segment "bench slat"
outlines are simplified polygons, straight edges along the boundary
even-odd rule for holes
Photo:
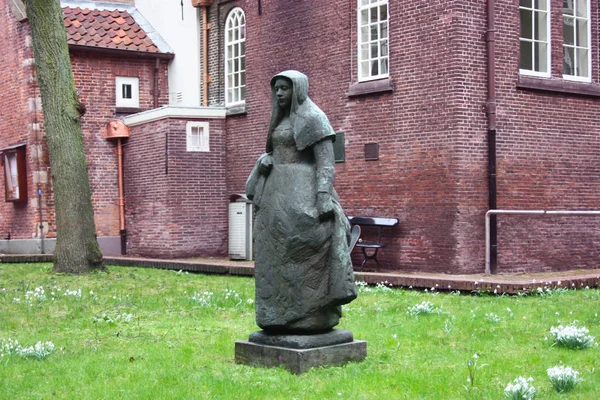
[[[390,227],[398,225],[398,219],[394,218],[369,217],[358,216],[348,216],[349,222],[352,224],[362,225],[369,226],[383,226]]]
[[[356,244],[356,247],[373,248],[382,248],[386,246],[386,244],[384,243],[369,243],[361,242]]]

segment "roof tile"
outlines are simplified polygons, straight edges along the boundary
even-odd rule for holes
[[[113,48],[136,51],[153,52],[161,52],[158,48],[146,34],[144,30],[139,26],[131,15],[126,11],[112,10],[114,11],[65,7],[63,10],[65,27],[67,31],[68,43],[86,46]]]

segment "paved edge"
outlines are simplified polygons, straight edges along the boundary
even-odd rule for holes
[[[514,294],[534,292],[540,290],[563,288],[570,289],[599,288],[600,284],[600,273],[580,274],[575,274],[571,271],[563,271],[554,278],[530,279],[524,279],[514,276],[508,279],[506,274],[499,277],[495,275],[485,275],[483,279],[480,275],[454,277],[450,275],[432,275],[355,272],[356,281],[362,281],[372,285],[383,284],[387,286],[442,291],[487,292],[497,294]],[[125,257],[107,257],[104,258],[105,264],[135,267],[151,268],[212,274],[226,274],[236,276],[254,276],[254,266],[247,264],[238,264],[234,262],[210,261],[191,261]],[[52,255],[46,254],[42,255],[38,254],[28,255],[0,255],[0,263],[52,262]]]

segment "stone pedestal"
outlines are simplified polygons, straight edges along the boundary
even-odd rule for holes
[[[235,343],[235,363],[264,367],[283,367],[296,374],[305,373],[311,367],[338,365],[353,361],[360,361],[366,358],[367,352],[367,342],[354,340],[351,332],[343,330],[334,330],[326,333],[311,335],[272,335],[261,331],[252,333],[248,341],[239,341]]]

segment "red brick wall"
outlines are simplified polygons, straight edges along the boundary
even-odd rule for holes
[[[308,2],[263,1],[260,16],[255,1],[213,2],[211,21],[216,22],[231,5],[243,7],[247,23],[247,114],[227,118],[227,192],[240,192],[254,160],[263,150],[270,110],[270,76],[285,69],[297,69],[310,76],[310,97],[327,113],[335,130],[346,132],[346,163],[337,164],[336,187],[347,214],[399,217],[400,227],[383,234],[389,245],[380,255],[381,269],[453,272],[482,272],[484,267],[484,215],[488,207],[486,95],[486,2],[444,1],[390,1],[390,73],[395,92],[347,97],[348,86],[356,82],[356,1]],[[498,1],[496,12],[497,29],[498,173],[498,207],[507,209],[534,208],[600,209],[597,197],[600,181],[598,157],[597,98],[526,91],[516,87],[518,75],[519,24],[518,1]],[[499,271],[540,270],[564,266],[595,267],[598,253],[591,243],[600,239],[597,222],[582,225],[580,220],[565,220],[531,226],[499,216]],[[213,53],[210,64],[213,89],[222,77],[221,54]],[[364,143],[379,143],[379,161],[364,161]],[[561,36],[560,2],[553,0],[554,36]],[[593,49],[598,50],[598,10],[594,4]],[[210,43],[217,43],[223,27],[213,24]],[[554,40],[553,54],[563,54],[558,40]],[[553,64],[554,70],[561,66],[560,57]],[[593,65],[598,66],[596,53]]]
[[[127,146],[125,187],[127,206],[128,254],[155,257],[225,256],[227,252],[227,208],[228,196],[225,184],[225,133],[223,120],[209,120],[210,152],[186,152],[186,119],[165,119],[133,127]]]
[[[0,57],[0,93],[2,93],[0,103],[0,149],[23,143],[27,144],[27,183],[29,200],[26,204],[5,202],[4,168],[0,172],[0,239],[5,239],[10,232],[11,238],[30,238],[36,233],[37,205],[36,187],[33,183],[33,168],[36,139],[35,133],[32,129],[35,115],[34,103],[29,101],[35,96],[31,78],[33,71],[32,63],[33,53],[30,47],[29,30],[27,24],[17,22],[13,16],[7,3],[0,2],[0,42],[2,46],[2,57]]]
[[[45,237],[55,237],[54,210],[49,166],[42,113],[31,106],[40,94],[34,80],[29,78],[35,74],[28,23],[17,23],[3,1],[0,16],[0,41],[4,55],[0,60],[0,90],[3,94],[0,104],[0,149],[23,142],[27,144],[28,203],[24,204],[4,203],[4,173],[0,174],[1,195],[0,206],[0,238],[6,237],[10,231],[12,238],[28,239],[35,235],[39,217],[37,189],[39,181],[42,192],[42,219],[45,225]],[[116,201],[118,196],[116,144],[101,137],[104,128],[109,121],[119,117],[115,108],[115,76],[136,76],[140,78],[140,110],[154,109],[154,97],[153,93],[155,60],[136,57],[87,55],[80,53],[71,55],[72,67],[80,99],[86,105],[87,111],[82,120],[83,135],[87,158],[97,232],[99,236],[119,235],[119,219]],[[158,75],[159,88],[158,95],[159,106],[168,103],[167,62],[161,62]],[[39,146],[41,156],[38,164],[37,153]],[[36,133],[36,123],[39,124],[40,131]]]
[[[499,100],[498,119],[498,208],[566,210],[600,210],[600,174],[600,98],[517,88],[518,74],[518,30],[514,27],[518,20],[518,3],[512,2],[513,7],[499,10],[499,36],[497,41],[499,56],[498,96]],[[600,218],[564,217],[519,217],[501,216],[499,220],[499,270],[542,269],[597,268],[600,251],[597,246],[600,241]],[[551,32],[552,48],[551,79],[562,83],[562,1],[551,0],[552,18]],[[592,27],[592,80],[595,86],[600,80],[598,50],[599,20],[598,2],[591,1]]]
[[[74,54],[71,62],[80,99],[87,106],[87,111],[82,120],[82,124],[94,207],[96,227],[99,236],[113,236],[119,234],[119,216],[116,201],[118,197],[118,178],[116,148],[116,142],[103,139],[102,135],[107,123],[111,120],[123,116],[116,113],[115,102],[115,76],[139,77],[140,109],[145,110],[154,108],[153,90],[155,61],[151,59],[144,59],[120,57],[100,58],[96,55]],[[161,62],[159,74],[159,106],[168,103],[167,63]],[[126,155],[128,150],[126,145],[125,150]]]

